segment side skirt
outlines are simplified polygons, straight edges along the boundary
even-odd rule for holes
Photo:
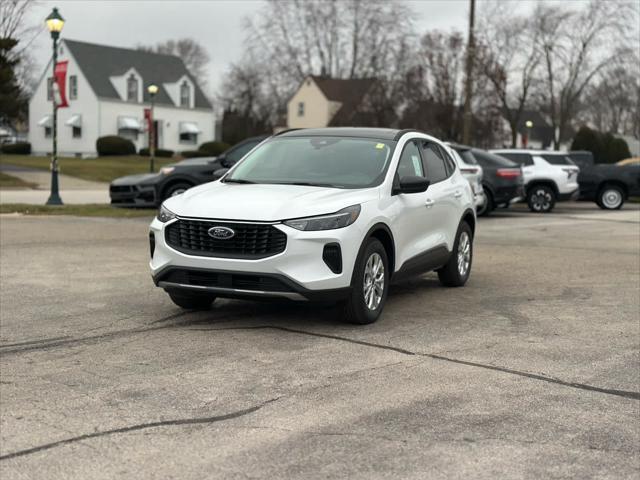
[[[445,265],[448,261],[451,254],[443,244],[406,260],[398,271],[394,273],[391,282],[395,283],[403,281],[420,274],[435,270]]]

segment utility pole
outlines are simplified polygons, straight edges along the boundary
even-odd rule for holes
[[[463,143],[467,145],[471,145],[472,116],[471,107],[471,102],[473,94],[473,66],[475,59],[474,18],[475,20],[475,0],[470,0],[470,9],[469,22],[466,67],[465,92],[465,97],[463,121]]]

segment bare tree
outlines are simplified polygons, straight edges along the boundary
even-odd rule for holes
[[[530,99],[539,71],[541,56],[537,39],[537,30],[531,27],[531,23],[528,17],[513,14],[511,10],[504,8],[504,4],[496,2],[485,9],[478,32],[478,41],[482,47],[478,49],[479,58],[478,63],[479,74],[487,79],[498,102],[500,110],[509,125],[511,137],[511,146],[516,147],[518,127],[521,122],[524,111]]]
[[[559,149],[561,140],[566,137],[571,121],[576,115],[583,94],[588,86],[610,61],[612,55],[622,56],[629,54],[633,47],[628,35],[637,19],[637,5],[630,3],[592,0],[585,9],[579,11],[543,4],[537,6],[532,19],[536,34],[537,45],[542,57],[544,73],[539,92],[539,96],[545,106],[554,131],[554,148]],[[613,48],[618,43],[619,48]]]
[[[40,33],[44,30],[42,26],[27,22],[28,13],[38,3],[32,0],[1,0],[0,5],[0,39],[12,39],[18,42],[11,51],[9,60],[16,61],[15,74],[21,89],[28,94],[35,88],[35,73],[36,65],[29,48]]]
[[[176,40],[168,40],[164,42],[160,42],[153,46],[141,45],[136,46],[139,50],[150,51],[157,53],[173,55],[180,57],[191,74],[197,79],[200,86],[205,89],[208,84],[209,74],[207,70],[210,61],[210,57],[205,47],[190,37]]]

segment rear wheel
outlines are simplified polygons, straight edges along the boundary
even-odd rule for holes
[[[487,216],[494,210],[495,206],[493,200],[492,194],[487,188],[483,188],[485,199],[484,204],[479,207],[477,211],[477,216]]]
[[[177,292],[168,292],[171,299],[177,306],[189,310],[209,310],[216,297],[208,294]]]
[[[387,297],[390,274],[387,255],[382,243],[377,239],[369,238],[355,263],[352,290],[348,299],[342,304],[344,320],[351,323],[362,324],[369,324],[375,322],[379,317],[382,311]]]
[[[183,193],[194,185],[186,182],[180,182],[168,186],[163,193],[163,200]]]
[[[527,199],[528,205],[531,211],[537,213],[546,213],[551,212],[555,205],[556,199],[556,195],[552,188],[546,185],[535,185],[530,188],[527,195]]]
[[[599,192],[597,197],[596,202],[600,208],[605,209],[613,210],[620,209],[624,203],[624,193],[621,188],[615,185],[605,185]]]
[[[473,236],[471,228],[468,223],[463,222],[459,228],[454,246],[453,251],[446,265],[438,271],[439,280],[444,286],[451,287],[459,287],[464,285],[468,279],[470,274],[473,256]]]

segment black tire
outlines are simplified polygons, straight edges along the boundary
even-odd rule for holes
[[[194,186],[187,182],[179,182],[177,183],[171,184],[163,190],[162,200],[165,200],[173,196],[180,194]]]
[[[623,207],[625,197],[624,191],[619,186],[611,184],[605,184],[599,191],[596,200],[597,205],[602,209],[609,210],[617,210]]]
[[[477,216],[488,216],[495,208],[493,198],[491,192],[487,188],[483,188],[484,193],[485,197],[485,203],[477,211]]]
[[[189,310],[209,310],[216,297],[212,295],[180,292],[167,292],[174,303],[180,307]]]
[[[548,213],[552,211],[556,202],[556,195],[553,189],[546,185],[535,185],[530,187],[527,193],[527,202],[530,210],[535,213]]]
[[[390,276],[389,265],[387,255],[383,245],[380,241],[374,238],[369,238],[362,249],[355,263],[352,285],[352,290],[349,297],[345,302],[341,304],[343,319],[347,322],[357,324],[369,324],[375,322],[379,317],[384,307],[388,292]],[[368,297],[372,305],[377,303],[374,309],[368,306],[365,294],[365,270],[370,271],[368,268],[370,261],[374,262],[379,259],[382,263],[383,270],[382,275],[383,284],[381,287],[382,292],[377,301],[377,297],[380,289],[373,287],[370,294],[375,298]]]
[[[450,287],[461,287],[466,283],[470,275],[473,257],[473,235],[472,230],[468,223],[462,222],[458,230],[452,253],[446,265],[438,270],[439,281],[445,286]],[[463,256],[466,260],[464,271],[461,271],[462,266],[459,267],[459,257],[461,245],[462,245],[462,251],[466,252]],[[466,249],[464,240],[465,236],[467,240],[468,250]]]

